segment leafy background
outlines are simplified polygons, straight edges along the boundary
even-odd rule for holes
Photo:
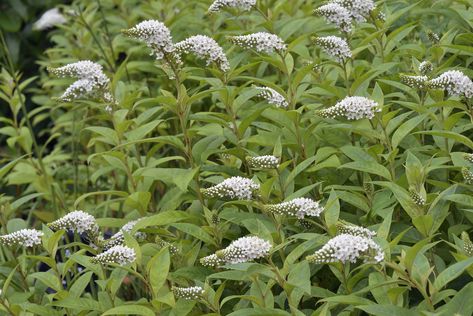
[[[311,13],[323,2],[306,0],[258,0],[258,12],[206,14],[211,1],[77,0],[60,8],[76,12],[67,23],[45,33],[30,31],[34,16],[58,2],[50,0],[43,9],[28,2],[8,1],[0,19],[15,72],[5,63],[1,73],[0,182],[0,219],[2,234],[30,226],[44,230],[43,250],[26,251],[1,247],[1,313],[12,315],[292,315],[472,315],[472,260],[460,235],[472,229],[472,188],[463,178],[461,170],[473,166],[462,157],[473,150],[471,103],[438,90],[420,91],[402,84],[399,73],[416,74],[419,63],[427,59],[434,64],[433,77],[449,69],[460,69],[471,78],[473,10],[471,1],[377,1],[378,8],[387,16],[384,22],[359,23],[350,36],[353,58],[346,70],[313,45],[312,36],[340,35],[333,25]],[[210,35],[224,48],[232,67],[225,79],[219,71],[192,57],[185,58],[183,86],[178,90],[144,45],[126,38],[121,31],[147,19],[159,19],[170,28],[175,42],[196,34]],[[74,209],[84,209],[97,218],[102,230],[111,234],[129,220],[149,216],[139,228],[151,237],[141,244],[128,235],[125,242],[137,252],[137,262],[128,268],[94,266],[86,254],[96,251],[80,240],[64,244],[61,231],[53,233],[44,225]],[[319,200],[326,207],[320,218],[301,223],[290,217],[272,217],[262,212],[258,201],[230,202],[203,199],[199,190],[231,176],[250,177],[261,184],[261,200],[274,203],[304,196]],[[386,253],[382,265],[310,265],[305,259],[335,234],[338,219],[376,230],[376,240]],[[60,103],[53,98],[59,96],[70,81],[51,77],[44,69],[86,59],[100,63],[112,80],[112,91],[119,104],[109,114],[103,104],[87,101]],[[232,265],[220,270],[200,266],[199,259],[248,234],[257,235],[274,243],[271,260]],[[332,105],[348,95],[367,96],[378,102],[383,110],[372,120],[349,121],[320,118],[315,111]],[[287,56],[263,55],[231,45],[226,36],[265,30],[279,35],[288,45]],[[273,87],[293,102],[291,110],[277,109],[255,97],[253,85]],[[267,154],[279,156],[282,162],[277,171],[249,170],[244,157]],[[170,286],[204,286],[206,296],[200,300],[175,300]],[[32,36],[49,47],[37,55],[26,44]],[[416,205],[412,192],[426,199],[425,205]],[[172,252],[157,241],[164,240],[178,249]],[[440,35],[439,43],[429,40],[429,31]],[[28,108],[22,111],[22,97]]]

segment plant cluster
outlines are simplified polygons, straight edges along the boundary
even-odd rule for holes
[[[366,315],[471,315],[473,308],[468,299],[473,293],[473,244],[468,236],[473,227],[471,210],[473,185],[473,86],[471,66],[473,6],[466,1],[344,0],[317,1],[249,0],[142,1],[134,0],[75,0],[45,13],[34,25],[47,31],[52,46],[41,55],[39,76],[26,79],[18,69],[5,33],[1,33],[0,101],[7,110],[0,128],[0,311],[6,315]]]

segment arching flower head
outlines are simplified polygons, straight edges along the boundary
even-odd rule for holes
[[[61,218],[54,221],[47,225],[53,230],[61,230],[59,229],[69,230],[73,232],[77,232],[79,234],[87,233],[88,234],[97,235],[98,231],[98,226],[95,217],[81,210],[77,210],[67,214]]]
[[[375,113],[381,111],[376,107],[378,107],[378,103],[370,99],[363,97],[355,96],[347,97],[339,102],[335,105],[326,109],[321,110],[316,113],[325,118],[336,118],[341,116],[346,118],[349,120],[357,120],[361,119],[366,118],[370,119],[374,117]]]
[[[473,83],[471,79],[465,75],[461,71],[455,70],[451,70],[446,72],[445,72],[438,77],[429,81],[429,87],[436,89],[446,89],[450,95],[459,96],[464,96],[467,98],[473,97]]]
[[[317,217],[322,213],[323,209],[318,202],[308,198],[296,198],[289,201],[277,204],[267,205],[264,207],[266,211],[271,212],[278,214],[295,216],[300,219],[303,219],[307,216],[312,216]]]
[[[219,67],[221,71],[225,72],[229,70],[230,66],[226,56],[223,50],[216,41],[211,38],[207,36],[201,35],[197,35],[188,38],[174,45],[178,53],[183,53],[187,54],[191,53],[195,54],[199,58],[205,60],[207,65],[214,63]]]
[[[277,169],[279,165],[280,161],[280,158],[270,155],[263,155],[265,156],[250,157],[246,157],[246,160],[250,168],[259,169]]]
[[[338,234],[346,234],[363,237],[370,238],[372,238],[376,236],[376,232],[373,231],[366,228],[348,223],[342,222],[338,222],[336,225]]]
[[[288,103],[284,96],[283,96],[275,90],[271,88],[267,87],[255,87],[259,92],[256,96],[262,98],[265,100],[270,104],[280,108],[287,108],[289,104]]]
[[[326,53],[336,59],[340,62],[344,62],[347,59],[351,58],[352,54],[347,42],[342,38],[335,36],[326,36],[324,37],[319,37],[315,38],[315,43],[321,47]]]
[[[216,251],[216,256],[221,259],[227,264],[231,264],[247,262],[256,259],[264,257],[268,255],[271,248],[271,243],[265,240],[255,236],[246,236],[238,239],[232,242],[229,246],[222,250]]]
[[[341,234],[329,240],[322,248],[306,258],[310,262],[318,264],[336,262],[343,262],[341,263],[350,262],[354,263],[363,258],[365,262],[373,261],[378,263],[384,260],[384,254],[379,245],[370,238],[369,238],[347,234]]]
[[[227,8],[235,8],[244,11],[249,11],[250,9],[256,5],[256,0],[215,0],[211,5],[207,11],[211,13],[218,12],[222,9]]]
[[[89,60],[84,60],[61,67],[57,68],[48,68],[48,71],[57,76],[62,78],[67,77],[73,77],[78,79],[66,89],[63,95],[59,99],[63,101],[68,102],[78,99],[102,99],[108,102],[114,102],[110,92],[109,85],[110,81],[108,77],[104,74],[102,66]]]
[[[346,32],[350,32],[352,29],[352,18],[349,11],[344,7],[336,3],[329,3],[317,8],[314,12],[314,14],[325,17],[328,21],[335,24],[341,31]]]
[[[204,289],[202,287],[198,286],[195,286],[191,287],[172,287],[172,291],[176,298],[182,298],[186,300],[195,300],[201,298],[204,293]]]
[[[208,198],[218,198],[234,200],[250,200],[254,198],[260,186],[256,183],[249,179],[237,176],[235,177],[231,177],[216,185],[207,189],[201,189],[203,195]]]
[[[135,261],[136,257],[135,251],[132,248],[124,246],[118,245],[112,247],[104,252],[99,254],[91,259],[92,263],[110,264],[111,263],[118,264],[122,266],[131,263]]]
[[[259,32],[240,36],[234,36],[229,38],[231,42],[243,48],[252,49],[256,50],[257,52],[269,54],[275,52],[282,52],[286,50],[286,45],[283,40],[276,35],[270,33],[264,32]]]
[[[19,246],[27,248],[33,247],[41,244],[41,236],[43,236],[43,232],[33,229],[23,229],[6,235],[0,236],[0,244],[10,247],[15,246]]]

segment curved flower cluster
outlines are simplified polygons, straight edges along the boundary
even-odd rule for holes
[[[204,257],[200,259],[200,263],[204,266],[211,267],[217,267],[225,264],[225,260],[222,259],[216,256],[218,255],[214,254],[211,254],[211,255]]]
[[[107,239],[107,244],[105,245],[105,249],[108,249],[114,246],[119,245],[123,245],[124,241],[124,233],[130,233],[135,225],[140,221],[144,219],[142,218],[140,219],[131,221],[126,224],[115,234],[108,240]],[[136,232],[134,236],[137,240],[142,240],[146,238],[146,233],[140,232]]]
[[[373,0],[332,0],[331,2],[339,5],[345,8],[350,14],[352,18],[358,22],[362,22],[366,21],[366,17],[370,15],[371,12],[375,9],[375,5]]]
[[[43,236],[43,232],[33,229],[23,229],[6,235],[0,236],[0,244],[10,247],[15,246],[20,246],[28,248],[41,244],[41,236]]]
[[[412,200],[416,205],[420,206],[424,206],[426,202],[426,199],[419,194],[416,190],[412,189],[410,189],[409,192],[409,194]]]
[[[279,166],[280,160],[279,158],[272,155],[262,155],[264,156],[250,157],[246,157],[246,160],[250,168],[261,169],[277,169]]]
[[[133,262],[136,258],[135,252],[132,248],[124,246],[118,245],[112,247],[106,251],[96,256],[91,259],[92,263],[96,263],[107,264],[113,263],[118,264],[122,266]]]
[[[436,89],[446,89],[450,95],[459,96],[464,96],[467,98],[473,97],[473,83],[470,78],[465,75],[460,71],[456,70],[452,70],[446,72],[442,74],[438,77],[429,81],[429,87]]]
[[[255,236],[246,236],[238,239],[232,242],[229,246],[222,250],[216,251],[216,256],[224,261],[225,263],[230,264],[241,263],[250,261],[267,256],[271,248],[271,243],[265,240]]]
[[[427,86],[428,81],[428,77],[424,75],[419,76],[405,75],[400,75],[401,81],[410,87],[420,89],[425,89]]]
[[[58,230],[62,229],[67,230],[81,234],[85,233],[95,235],[98,233],[98,226],[95,217],[81,210],[78,210],[71,212],[61,218],[50,223],[47,225],[53,230]]]
[[[252,7],[256,5],[256,0],[215,0],[211,5],[208,10],[209,13],[218,12],[222,9],[226,7],[229,8],[236,8],[245,11],[250,11]]]
[[[124,30],[123,33],[128,36],[145,42],[148,47],[152,49],[151,55],[155,55],[157,60],[163,59],[166,55],[174,52],[175,49],[172,41],[172,37],[170,31],[163,23],[156,20],[146,20],[127,30]],[[173,53],[174,58],[176,57]]]
[[[370,238],[376,236],[376,232],[375,232],[363,227],[351,224],[344,223],[342,222],[338,222],[336,226],[337,228],[337,233],[340,234],[347,234],[361,237]]]
[[[256,87],[256,89],[260,91],[259,92],[256,97],[260,97],[264,99],[270,104],[280,108],[286,108],[288,107],[288,103],[286,99],[279,93],[275,90],[271,88],[267,87]]]
[[[211,38],[207,36],[201,35],[197,35],[188,38],[176,44],[175,43],[175,48],[178,53],[184,53],[188,54],[191,53],[195,54],[199,58],[204,59],[209,66],[212,63],[214,63],[224,72],[229,70],[230,66],[226,56],[223,50],[216,41]]]
[[[347,33],[352,30],[352,18],[350,12],[344,7],[337,3],[329,3],[317,8],[314,12],[314,14],[325,17],[328,21],[335,24],[342,31]]]
[[[463,249],[465,253],[469,256],[473,256],[473,244],[470,239],[468,233],[464,232],[462,232],[461,236],[463,243]]]
[[[251,200],[259,189],[260,185],[249,179],[237,176],[235,177],[231,177],[216,185],[207,189],[200,189],[203,195],[208,198],[221,198],[226,199],[247,200]]]
[[[358,259],[363,258],[365,262],[373,260],[378,263],[384,260],[384,254],[379,245],[369,238],[347,234],[341,234],[329,240],[322,248],[306,258],[310,262],[318,264],[336,262],[343,262],[341,263],[350,262],[355,263]]]
[[[473,154],[464,154],[463,158],[467,161],[473,163]]]
[[[155,239],[155,241],[156,245],[160,248],[168,247],[169,253],[172,254],[177,254],[179,251],[179,249],[171,243],[164,240],[158,236]]]
[[[440,38],[438,34],[432,32],[428,32],[427,37],[428,35],[429,40],[433,42],[435,44],[436,44],[440,42]]]
[[[473,184],[473,172],[472,172],[466,168],[462,168],[461,172],[464,179],[467,184]]]
[[[342,100],[335,105],[326,109],[316,112],[321,116],[325,118],[334,118],[342,116],[346,117],[349,120],[357,120],[361,119],[366,118],[370,119],[374,117],[375,113],[380,111],[380,109],[377,109],[378,103],[374,101],[364,97],[356,96],[351,97],[347,97]]]
[[[66,102],[83,98],[102,99],[108,102],[114,102],[109,90],[110,79],[104,74],[102,66],[89,60],[84,60],[58,68],[48,68],[48,71],[59,77],[74,77],[79,79],[70,85],[59,99]]]
[[[204,294],[204,290],[202,287],[198,286],[193,286],[195,287],[172,287],[172,291],[176,298],[182,298],[186,300],[193,300],[198,299]]]
[[[306,216],[313,216],[317,217],[322,213],[323,209],[317,201],[312,200],[308,198],[296,198],[290,201],[284,202],[278,204],[268,205],[265,206],[265,210],[271,212],[278,214],[295,216],[300,219],[302,219]]]
[[[315,43],[321,47],[325,52],[340,62],[343,62],[347,59],[351,58],[352,54],[347,42],[342,38],[335,36],[328,36],[324,37],[319,37],[315,38]]]
[[[36,30],[44,30],[52,27],[57,25],[64,24],[66,21],[65,17],[61,14],[58,8],[52,8],[54,9],[47,10],[33,25],[33,29]]]
[[[249,49],[255,49],[257,52],[269,54],[275,52],[281,52],[286,49],[286,45],[283,40],[276,35],[270,33],[264,32],[256,32],[258,33],[247,34],[249,35],[236,36],[230,37],[230,41],[235,44],[241,47]]]
[[[422,75],[426,75],[433,71],[433,66],[431,62],[429,61],[424,61],[419,64],[419,71]]]

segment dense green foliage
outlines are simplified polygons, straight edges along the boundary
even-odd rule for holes
[[[473,315],[473,246],[467,234],[473,229],[473,149],[473,89],[471,64],[473,60],[473,2],[468,0],[412,1],[405,0],[379,1],[363,21],[352,20],[352,29],[347,34],[315,11],[326,2],[309,0],[257,0],[257,6],[246,11],[233,8],[207,13],[212,0],[79,0],[60,8],[68,21],[46,31],[51,46],[37,60],[40,70],[30,78],[18,46],[6,44],[22,35],[2,33],[0,93],[0,194],[0,241],[0,313],[6,315],[374,315]],[[156,60],[144,42],[132,38],[132,31],[123,31],[147,19],[158,20],[170,29],[174,44],[199,33],[212,37],[223,49],[231,67],[227,72],[222,61],[207,64],[184,45]],[[88,98],[59,98],[78,79],[62,78],[55,68],[86,59],[101,65],[110,82],[100,86],[101,91]],[[355,243],[340,251],[348,253],[363,243],[370,247],[359,260],[326,262],[313,254],[335,237],[348,232]],[[273,33],[281,38],[288,48],[267,53],[245,48],[232,37],[261,31]],[[321,37],[332,35],[346,38],[352,56],[335,60],[321,48]],[[351,95],[376,106],[357,119],[345,119],[347,108],[326,110]],[[239,200],[230,192],[243,182],[237,179],[230,187],[207,189],[236,176],[251,179],[254,186]],[[76,209],[96,217],[78,217],[93,221],[85,228],[68,218],[53,222]],[[247,235],[262,238],[245,250],[229,244]],[[18,235],[6,235],[28,228],[35,229],[27,239],[35,247],[21,247]],[[298,214],[298,206],[290,203],[297,198],[312,199],[311,209]],[[276,105],[261,93],[260,87],[273,88],[281,102]],[[281,160],[262,166],[249,157],[272,155]],[[115,244],[129,252],[115,256],[106,251]],[[445,77],[444,72],[458,69],[464,76]],[[123,229],[119,228],[133,220],[139,221]]]

